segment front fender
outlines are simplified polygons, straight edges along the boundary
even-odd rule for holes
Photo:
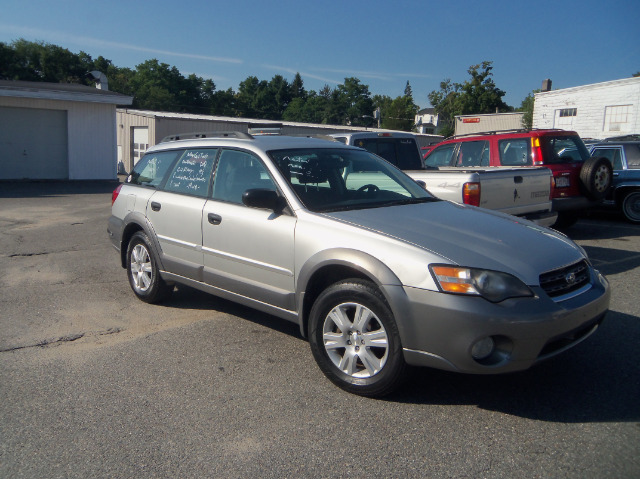
[[[306,337],[307,331],[308,317],[312,303],[305,304],[305,299],[310,284],[316,275],[327,271],[331,268],[347,268],[356,271],[374,283],[382,293],[393,313],[402,338],[403,334],[402,318],[406,316],[408,300],[401,281],[389,267],[378,259],[362,251],[338,248],[333,248],[318,252],[306,261],[299,272],[296,291],[296,301],[300,322],[301,334]],[[348,276],[338,278],[347,280]]]

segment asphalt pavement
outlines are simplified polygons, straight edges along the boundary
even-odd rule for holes
[[[640,477],[640,366],[636,354],[640,340],[640,306],[637,299],[640,280],[640,226],[628,224],[616,213],[601,210],[582,219],[565,232],[585,248],[595,265],[609,278],[613,289],[611,311],[596,334],[569,351],[522,373],[497,376],[469,376],[424,369],[413,370],[407,384],[391,397],[375,400],[351,395],[333,386],[317,368],[307,344],[294,324],[182,286],[165,305],[149,305],[135,299],[105,231],[115,182],[0,183],[0,478],[202,478],[293,477],[467,478],[623,478]]]

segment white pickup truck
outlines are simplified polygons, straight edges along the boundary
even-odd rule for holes
[[[349,145],[358,146],[381,156],[398,167],[415,180],[422,183],[433,195],[443,199],[499,211],[528,219],[544,226],[551,226],[556,222],[557,213],[551,211],[552,204],[550,199],[552,174],[549,169],[542,167],[486,167],[424,169],[414,135],[401,132],[356,132],[330,135],[335,139]],[[368,184],[367,176],[376,173],[370,172],[348,172],[347,181],[352,184]]]

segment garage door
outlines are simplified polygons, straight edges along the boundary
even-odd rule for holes
[[[62,110],[32,109],[26,108],[0,107],[0,179],[68,179],[67,112]]]

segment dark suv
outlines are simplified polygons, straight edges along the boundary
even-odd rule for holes
[[[591,158],[585,145],[577,133],[573,131],[555,130],[516,130],[492,132],[453,137],[438,144],[425,158],[425,168],[434,168],[445,166],[468,167],[493,166],[545,166],[553,172],[552,194],[553,210],[558,212],[558,219],[556,223],[558,227],[569,226],[577,220],[579,211],[601,203],[609,191],[612,180],[612,164],[607,158]]]

